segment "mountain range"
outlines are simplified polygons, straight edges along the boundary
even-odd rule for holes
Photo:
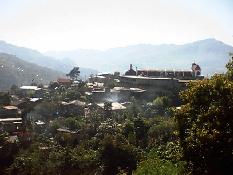
[[[221,73],[225,71],[225,65],[229,60],[229,53],[233,51],[233,47],[215,39],[207,39],[181,45],[169,44],[156,45],[146,44],[133,45],[131,46],[114,48],[103,51],[97,50],[78,49],[71,51],[52,52],[42,53],[28,48],[16,46],[0,40],[0,89],[7,89],[13,84],[19,85],[24,84],[29,84],[33,81],[38,81],[38,83],[45,83],[63,76],[67,73],[75,66],[80,66],[81,76],[86,78],[91,74],[95,74],[98,72],[110,72],[119,71],[123,73],[129,68],[129,64],[133,64],[134,68],[155,69],[177,69],[190,70],[192,62],[195,62],[201,66],[203,75],[211,75],[215,73]]]
[[[62,72],[67,74],[74,66],[77,66],[75,62],[68,58],[64,58],[64,60],[59,60],[49,56],[47,56],[35,50],[23,47],[16,46],[8,43],[4,41],[0,41],[0,51],[1,53],[5,53],[17,56],[19,58],[25,61],[36,64],[40,66],[46,67],[54,70]],[[88,76],[91,74],[95,74],[98,72],[97,71],[92,69],[80,67],[81,74],[79,75],[82,77]]]
[[[229,52],[233,52],[233,47],[215,39],[211,38],[209,39],[201,40],[194,42],[181,45],[169,44],[156,45],[146,44],[133,45],[131,46],[114,48],[103,51],[95,50],[78,49],[71,51],[51,52],[44,53],[49,56],[54,57],[61,59],[69,58],[69,60],[81,66],[86,67],[90,67],[99,71],[109,72],[118,71],[123,72],[127,70],[130,64],[132,64],[139,69],[142,68],[147,69],[178,69],[191,70],[191,65],[194,61],[201,66],[203,75],[211,75],[215,73],[221,73],[225,71],[225,65],[229,59]]]

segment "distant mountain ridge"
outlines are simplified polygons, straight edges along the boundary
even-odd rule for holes
[[[81,76],[86,78],[91,74],[96,74],[97,70],[101,72],[111,72],[118,71],[125,72],[131,64],[138,68],[147,68],[154,69],[152,68],[165,69],[181,69],[190,70],[191,65],[194,61],[201,66],[203,75],[211,75],[216,72],[221,73],[225,71],[225,65],[229,59],[228,53],[233,51],[233,47],[215,39],[207,39],[181,45],[169,44],[154,45],[150,44],[141,44],[124,47],[113,48],[105,51],[83,49],[79,49],[71,51],[52,52],[48,52],[44,54],[34,50],[9,44],[3,41],[0,41],[0,52],[6,53],[14,55],[23,60],[66,73],[67,73],[75,66],[79,66],[81,71]],[[89,68],[82,68],[87,67]]]
[[[35,64],[31,63],[29,63],[16,57],[16,56],[4,53],[0,53],[0,90],[9,90],[10,87],[14,84],[18,86],[26,85],[30,85],[31,83],[44,84],[49,84],[50,81],[57,80],[58,77],[65,77],[65,74],[61,72],[52,70],[48,68],[39,66]]]
[[[79,66],[79,64],[75,63],[70,59],[68,58],[61,60],[59,60],[49,56],[46,56],[39,52],[38,51],[23,47],[16,46],[5,42],[6,41],[0,41],[0,52],[9,54],[14,55],[23,60],[29,62],[45,67],[58,71],[61,71],[65,73],[69,73],[69,72],[73,67],[77,65]],[[97,71],[92,69],[84,68],[80,67],[81,72],[81,76],[85,77],[93,73],[95,74]]]
[[[229,59],[229,52],[233,52],[233,47],[215,39],[211,38],[209,39],[201,40],[194,42],[186,44],[181,45],[169,44],[153,45],[149,44],[142,44],[134,45],[126,47],[121,47],[109,49],[105,51],[92,50],[78,49],[73,51],[55,52],[50,52],[44,53],[50,56],[53,56],[57,58],[62,58],[67,57],[81,66],[87,66],[96,69],[100,71],[110,72],[115,71],[120,71],[125,72],[128,68],[129,64],[133,64],[135,67],[142,68],[148,68],[171,69],[183,69],[187,70],[191,69],[191,65],[194,61],[201,66],[203,75],[211,75],[216,72],[221,73],[225,71],[225,65]]]

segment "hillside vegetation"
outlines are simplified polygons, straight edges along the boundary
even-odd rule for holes
[[[28,62],[36,64],[40,66],[46,67],[51,69],[60,71],[64,73],[66,73],[72,69],[75,65],[80,66],[79,63],[76,62],[76,63],[72,61],[69,57],[65,57],[60,60],[54,58],[49,56],[46,56],[39,52],[35,50],[23,47],[16,46],[8,43],[4,41],[0,41],[0,52],[14,55],[23,60]],[[81,73],[81,78],[87,77],[91,74],[95,74],[98,72],[97,71],[92,69],[80,67]]]
[[[0,53],[0,90],[7,90],[14,84],[19,86],[24,85],[29,85],[34,82],[40,84],[40,83],[47,84],[51,81],[55,80],[59,77],[63,77],[65,75],[61,72],[52,70],[48,68],[42,67],[35,64],[29,63],[20,59],[15,56],[3,53]]]

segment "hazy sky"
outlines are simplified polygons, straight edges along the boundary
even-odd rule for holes
[[[40,51],[57,50],[70,50],[79,48],[98,49],[104,49],[121,46],[143,43],[153,44],[172,43],[180,44],[206,38],[215,38],[221,40],[226,43],[233,45],[233,0],[0,0],[0,40],[4,40],[10,43],[35,49]]]

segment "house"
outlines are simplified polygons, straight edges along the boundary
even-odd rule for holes
[[[64,116],[77,115],[83,116],[84,114],[85,103],[78,100],[74,100],[69,102],[64,102],[64,101],[59,104],[58,112],[60,116]]]
[[[0,92],[0,106],[3,105],[9,105],[11,101],[11,100],[10,96],[8,92],[7,93],[5,92]]]
[[[111,110],[114,112],[118,112],[126,109],[126,107],[121,104],[117,102],[113,102],[112,104],[111,102]],[[105,103],[98,103],[96,104],[100,109],[104,110],[105,108]]]
[[[73,131],[67,128],[58,128],[57,131],[56,140],[62,145],[67,145],[65,144],[71,145],[75,144],[76,145],[80,140],[82,138],[80,134],[80,131]]]
[[[24,123],[23,119],[21,115],[21,111],[15,106],[4,106],[0,108],[0,130],[2,131],[11,133],[16,132],[23,131],[24,129]]]
[[[95,75],[97,76],[91,76],[88,78],[88,82],[91,83],[97,82],[100,83],[106,83],[107,79],[106,77],[99,75]]]
[[[0,118],[3,118],[3,116],[9,118],[7,117],[11,118],[14,118],[20,115],[21,115],[21,111],[17,108],[19,107],[9,105],[8,106],[4,106],[0,107]]]
[[[123,102],[130,101],[128,100],[132,97],[136,97],[135,98],[139,99],[144,96],[144,95],[146,91],[146,90],[143,89],[130,87],[131,88],[123,87],[113,87],[115,88],[111,89],[111,93],[114,94],[114,92],[117,93],[117,97],[116,97],[118,102]]]
[[[46,127],[46,123],[40,120],[38,120],[34,122],[34,130],[38,133],[43,133],[45,131]]]
[[[72,80],[67,78],[58,78],[57,80],[58,84],[64,86],[68,87],[71,86],[72,82]]]
[[[21,86],[20,88],[20,92],[21,92],[23,96],[31,97],[35,97],[39,98],[43,97],[43,89],[36,86]]]
[[[36,105],[37,105],[44,99],[40,98],[24,98],[26,99],[22,99],[17,103],[17,107],[21,110],[21,113],[23,117],[27,115],[26,114],[32,111]]]

